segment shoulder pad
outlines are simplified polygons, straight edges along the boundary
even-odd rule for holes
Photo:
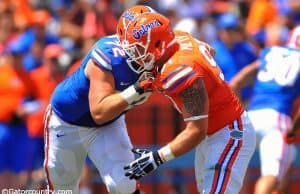
[[[102,67],[107,70],[112,70],[112,61],[118,57],[114,55],[113,50],[115,48],[120,46],[118,43],[116,36],[107,36],[109,37],[105,37],[97,41],[97,42],[92,49],[91,53],[91,57],[96,63]]]
[[[196,72],[192,67],[185,65],[181,65],[174,68],[166,69],[167,70],[163,72],[162,83],[162,88],[165,90],[171,91],[177,88],[183,84],[184,84],[185,81],[192,77],[196,74]]]

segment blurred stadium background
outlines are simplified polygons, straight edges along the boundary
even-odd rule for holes
[[[34,188],[43,187],[43,174],[41,169],[43,160],[43,130],[42,126],[43,114],[55,85],[67,75],[76,69],[82,57],[96,40],[106,35],[114,34],[117,21],[123,10],[134,4],[141,4],[148,5],[166,15],[172,22],[175,28],[190,32],[197,38],[213,45],[217,51],[216,60],[224,72],[227,82],[239,70],[246,65],[254,61],[259,55],[260,50],[265,46],[284,45],[288,38],[288,34],[292,28],[300,23],[300,1],[296,0],[154,0],[48,0],[0,0],[0,134],[0,188]],[[183,122],[168,100],[159,94],[154,94],[147,103],[128,112],[126,119],[130,136],[134,145],[148,147],[155,147],[163,145],[174,137],[183,127]],[[168,194],[192,194],[197,193],[193,169],[193,151],[163,166],[160,170],[145,178],[141,182],[142,189],[145,193],[154,194],[161,193]],[[97,172],[88,160],[82,177],[81,188],[90,188],[95,193],[106,193]],[[253,186],[259,175],[259,158],[256,152],[251,161],[241,194],[253,194]],[[300,158],[299,153],[289,175],[288,194],[299,194],[300,182]],[[241,96],[245,106],[251,95],[251,87],[243,91]],[[300,103],[295,102],[295,110]],[[81,190],[85,194],[89,190]],[[10,168],[10,163],[16,167]],[[300,139],[298,135],[298,144]]]

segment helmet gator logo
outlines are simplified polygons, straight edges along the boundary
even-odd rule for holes
[[[142,36],[147,33],[150,28],[154,28],[159,26],[162,25],[158,22],[160,21],[155,20],[151,22],[141,26],[139,29],[133,29],[132,32],[134,38],[136,39],[140,39],[141,37]]]
[[[124,18],[131,21],[134,19],[134,16],[131,12],[127,11],[121,16]]]

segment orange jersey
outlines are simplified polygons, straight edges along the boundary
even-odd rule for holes
[[[44,119],[43,121],[44,114],[46,107],[49,103],[52,93],[59,82],[63,80],[63,76],[58,76],[56,79],[52,78],[49,72],[45,67],[46,66],[42,66],[30,72],[30,76],[33,83],[35,87],[35,92],[34,90],[35,97],[39,99],[38,100],[42,102],[40,110],[34,112],[30,114],[26,117],[26,124],[28,129],[28,133],[31,137],[42,136],[43,134],[43,125]]]
[[[63,80],[63,76],[57,76],[57,78],[52,78],[50,74],[47,69],[43,66],[40,67],[30,72],[30,77],[33,83],[34,83],[35,89],[34,94],[35,92],[35,97],[39,98],[39,100],[42,100],[46,102],[47,104],[50,100],[50,98],[57,84]]]
[[[238,98],[237,98],[223,79],[223,74],[216,64],[213,58],[210,54],[208,45],[195,39],[187,33],[176,31],[175,33],[177,42],[179,43],[180,47],[179,49],[160,70],[156,77],[157,78],[154,84],[158,91],[160,91],[167,96],[170,97],[178,111],[182,113],[183,107],[182,101],[179,96],[180,92],[192,85],[196,79],[201,78],[204,80],[205,85],[209,100],[208,133],[209,135],[215,132],[229,124],[240,116],[244,110],[244,109]]]
[[[13,115],[21,104],[24,97],[26,97],[29,93],[31,89],[32,85],[30,85],[30,82],[26,77],[25,73],[16,69],[11,65],[7,64],[5,64],[0,66],[0,70],[1,74],[0,79],[0,105],[1,109],[0,114],[0,122],[9,122],[11,119]]]

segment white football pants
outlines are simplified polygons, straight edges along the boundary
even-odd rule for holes
[[[244,112],[237,120],[213,134],[209,136],[196,147],[195,164],[195,169],[198,191],[202,194],[238,194],[242,186],[245,174],[250,160],[255,150],[255,132],[246,112]]]
[[[290,116],[280,113],[275,110],[271,109],[261,109],[257,110],[253,110],[248,112],[250,120],[251,120],[255,129],[257,138],[257,145],[259,146],[259,150],[261,167],[261,172],[262,176],[271,175],[276,177],[280,182],[291,165],[296,156],[296,149],[294,145],[289,145],[284,142],[283,138],[283,134],[291,125],[291,120]]]
[[[44,165],[47,177],[49,188],[57,193],[61,190],[72,190],[72,194],[77,194],[79,190],[79,179],[87,156],[87,154],[98,170],[109,192],[115,194],[128,194],[133,193],[136,189],[136,181],[125,177],[123,167],[124,165],[129,163],[135,158],[131,151],[132,145],[128,136],[124,116],[122,116],[118,119],[110,124],[97,128],[82,127],[69,124],[61,120],[50,108],[48,109],[45,121],[45,158]]]

